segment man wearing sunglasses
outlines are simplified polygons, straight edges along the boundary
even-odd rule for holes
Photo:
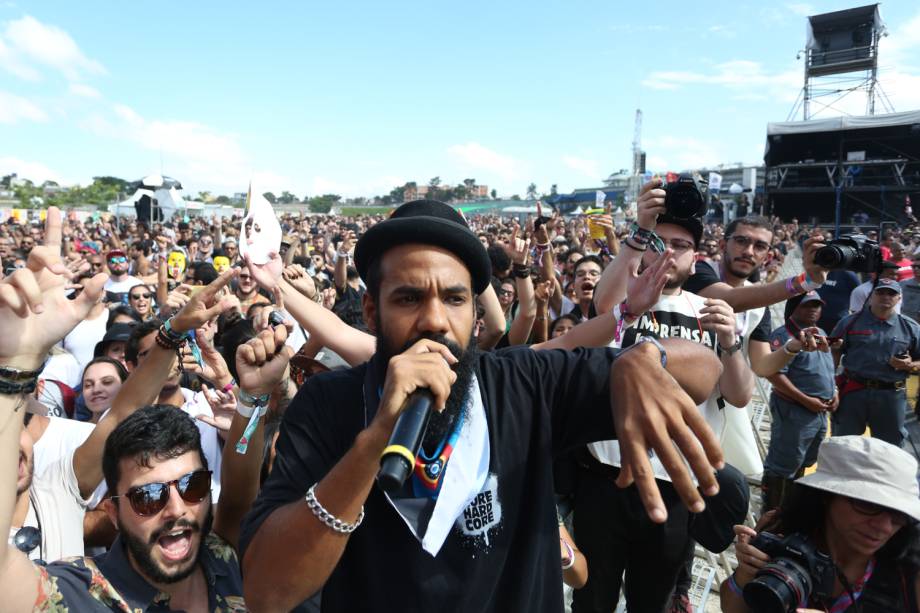
[[[106,255],[106,262],[109,272],[109,279],[105,284],[104,288],[108,302],[116,302],[127,303],[126,295],[129,290],[136,285],[142,283],[141,280],[128,274],[129,270],[129,262],[126,252],[120,249],[112,249]]]

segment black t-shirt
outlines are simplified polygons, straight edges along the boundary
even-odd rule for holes
[[[769,342],[772,331],[772,316],[769,308],[765,308],[762,316],[757,326],[751,333],[749,339],[751,341]]]
[[[347,284],[344,289],[336,288],[336,300],[332,310],[342,321],[351,326],[362,330],[366,329],[363,317],[362,297],[365,291],[364,288],[356,289]]]
[[[721,282],[719,274],[709,262],[702,261],[697,263],[694,274],[689,277],[682,287],[683,290],[698,294],[708,286]]]
[[[524,347],[479,355],[476,371],[488,423],[491,455],[487,485],[457,519],[437,557],[424,551],[405,523],[378,488],[373,487],[365,503],[365,522],[352,534],[341,559],[322,591],[322,610],[348,612],[380,610],[448,611],[519,611],[557,613],[562,609],[562,587],[558,533],[553,494],[552,455],[569,448],[615,437],[609,403],[609,371],[616,352],[610,349],[594,349],[533,351]],[[322,479],[350,448],[357,434],[374,418],[381,382],[371,362],[349,370],[326,373],[309,378],[285,412],[273,470],[243,526],[241,545],[243,552],[264,520],[278,507],[302,499],[310,486]]]

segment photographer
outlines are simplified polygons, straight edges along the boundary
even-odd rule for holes
[[[904,425],[906,409],[906,377],[920,369],[920,333],[920,324],[910,318],[897,313],[902,291],[900,284],[893,280],[882,277],[870,296],[867,308],[840,321],[832,334],[835,363],[844,365],[844,380],[840,387],[840,405],[832,420],[832,435],[862,434],[868,424],[874,436],[899,447],[907,434]]]
[[[819,450],[817,472],[798,480],[775,518],[766,528],[775,538],[743,526],[736,526],[738,567],[720,589],[722,611],[733,613],[810,608],[821,611],[875,613],[915,612],[920,608],[920,533],[916,524],[920,518],[920,490],[916,481],[917,461],[909,454],[877,439],[851,436],[826,440]],[[754,545],[769,542],[768,553]],[[799,590],[803,601],[796,602],[795,590]],[[786,547],[795,541],[799,547]]]

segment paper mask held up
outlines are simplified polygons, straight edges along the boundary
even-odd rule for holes
[[[239,250],[244,257],[248,255],[252,262],[260,265],[267,264],[271,259],[271,255],[279,252],[282,235],[281,227],[271,205],[259,191],[253,191],[251,184],[247,200],[247,212],[242,223]]]

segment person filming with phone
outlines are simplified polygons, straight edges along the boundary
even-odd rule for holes
[[[772,420],[770,445],[765,459],[762,483],[764,493],[762,510],[766,512],[781,505],[785,493],[795,478],[802,476],[805,469],[816,461],[818,449],[827,432],[827,412],[836,411],[839,402],[835,381],[835,368],[824,331],[816,326],[825,304],[817,292],[812,291],[788,300],[785,307],[785,324],[772,332],[769,348],[786,356],[785,364],[767,377],[772,385],[770,408]]]

